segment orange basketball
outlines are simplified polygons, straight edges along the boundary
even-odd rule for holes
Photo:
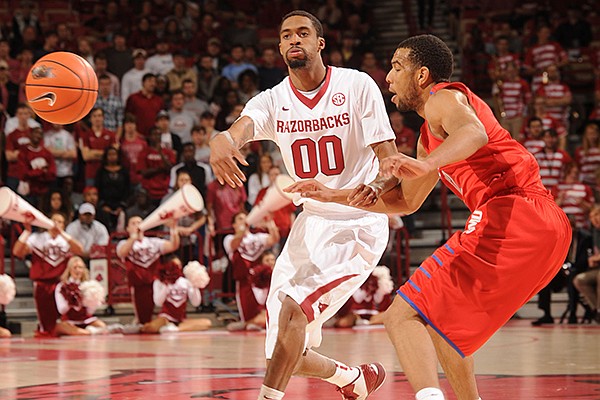
[[[98,83],[95,71],[87,61],[74,53],[66,52],[53,52],[39,59],[32,67],[27,76],[25,86],[26,96],[30,105],[37,115],[49,122],[59,124],[68,124],[76,122],[86,116],[95,104],[98,92]]]

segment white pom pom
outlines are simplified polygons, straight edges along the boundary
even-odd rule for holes
[[[0,304],[5,305],[9,304],[14,298],[16,293],[16,289],[14,280],[10,276],[6,274],[2,274],[0,277]]]
[[[202,265],[197,261],[191,261],[184,267],[183,271],[184,275],[191,283],[194,287],[202,289],[206,287],[210,281],[210,278],[207,271],[206,266]]]
[[[84,307],[88,308],[95,309],[104,304],[106,293],[102,285],[96,280],[92,279],[81,283],[80,288],[83,296],[82,303]]]
[[[211,265],[212,267],[212,271],[219,272],[225,272],[228,267],[229,263],[229,262],[226,256],[223,256],[222,258],[215,260],[213,260]]]
[[[376,266],[372,274],[378,278],[378,288],[376,293],[378,296],[376,297],[382,297],[391,293],[394,289],[394,284],[388,267],[384,266]]]

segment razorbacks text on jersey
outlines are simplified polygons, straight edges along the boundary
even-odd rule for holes
[[[314,179],[334,189],[352,189],[362,183],[369,183],[377,176],[379,165],[377,158],[370,146],[376,143],[395,139],[379,88],[366,73],[344,68],[328,67],[324,82],[320,87],[309,93],[301,92],[294,87],[289,76],[276,86],[257,95],[247,103],[241,115],[251,117],[255,125],[254,140],[272,140],[279,146],[286,168],[294,180]],[[348,207],[332,203],[319,203],[319,209],[330,211],[350,212]],[[314,203],[314,200],[303,199],[298,202]]]

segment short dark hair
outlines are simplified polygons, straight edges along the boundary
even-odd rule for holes
[[[316,31],[317,37],[323,37],[323,28],[321,23],[317,17],[310,13],[306,11],[302,10],[294,10],[285,15],[282,19],[280,24],[279,31],[281,31],[281,26],[283,25],[284,21],[291,17],[296,16],[301,16],[310,19],[312,24]]]
[[[155,74],[151,73],[147,73],[145,74],[144,74],[142,78],[142,82],[144,82],[149,79],[158,77]]]
[[[543,124],[543,121],[538,117],[531,117],[528,122],[527,125],[529,127],[531,126],[532,122],[538,121],[539,122],[541,123],[539,124]]]
[[[449,81],[453,71],[453,56],[451,51],[445,43],[437,37],[432,35],[426,34],[411,37],[405,40],[398,45],[398,49],[405,48],[410,50],[408,57],[411,62],[418,68],[426,66],[429,70],[432,78],[435,83]]]
[[[546,136],[544,135],[548,134],[553,137],[558,137],[558,134],[556,130],[552,128],[549,128],[544,130],[542,136]]]

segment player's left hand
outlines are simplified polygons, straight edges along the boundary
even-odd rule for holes
[[[337,191],[333,189],[329,188],[323,184],[313,179],[299,181],[283,189],[286,193],[299,193],[302,197],[309,198],[320,201],[325,202],[334,202],[336,198]]]
[[[419,160],[401,153],[384,158],[380,163],[380,173],[384,176],[388,177],[392,175],[400,179],[413,179],[425,176],[432,172],[433,170],[429,163],[424,160]]]
[[[237,165],[236,160],[243,165],[248,165],[244,157],[223,134],[218,134],[209,142],[210,148],[210,163],[216,178],[222,184],[229,184],[232,188],[241,187],[246,180],[245,175]]]

